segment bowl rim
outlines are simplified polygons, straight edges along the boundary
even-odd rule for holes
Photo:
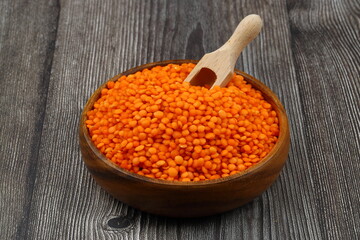
[[[243,171],[229,176],[216,179],[201,181],[191,181],[187,182],[163,180],[144,176],[134,173],[120,167],[113,162],[100,152],[92,141],[87,127],[85,123],[87,119],[86,113],[92,108],[91,101],[94,97],[99,96],[101,91],[106,85],[108,82],[117,80],[122,76],[129,75],[147,68],[151,68],[157,66],[164,66],[170,64],[175,64],[192,63],[196,64],[199,60],[183,59],[178,59],[174,60],[169,60],[153,62],[137,66],[129,69],[109,79],[96,89],[88,99],[81,113],[81,116],[79,124],[80,135],[82,132],[88,146],[95,155],[100,160],[109,167],[114,174],[121,175],[124,177],[130,178],[131,180],[145,182],[152,184],[165,185],[170,187],[173,186],[194,187],[218,184],[220,184],[233,181],[234,179],[245,178],[252,174],[252,173],[263,169],[272,157],[274,157],[279,150],[287,145],[286,140],[289,134],[289,124],[285,109],[275,93],[263,83],[254,77],[237,69],[233,69],[235,73],[243,76],[245,80],[255,88],[261,92],[266,100],[271,100],[270,103],[278,115],[280,131],[278,139],[271,151],[261,160],[256,164]],[[259,90],[260,86],[263,91]]]

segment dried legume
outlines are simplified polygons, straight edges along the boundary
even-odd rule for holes
[[[101,96],[95,103],[93,109],[88,112],[86,124],[92,140],[98,149],[109,159],[122,168],[132,172],[152,178],[174,181],[199,181],[224,177],[243,171],[261,161],[270,151],[276,143],[279,133],[279,125],[277,115],[270,104],[265,101],[260,91],[256,90],[239,75],[235,75],[225,88],[215,87],[210,90],[206,87],[192,86],[183,81],[195,65],[190,63],[180,65],[172,64],[146,69],[127,76],[122,76],[115,82],[108,82],[106,88],[102,89]]]

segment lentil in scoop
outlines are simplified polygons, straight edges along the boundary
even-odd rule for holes
[[[260,91],[256,90],[239,75],[235,75],[225,88],[215,87],[210,90],[206,87],[192,86],[188,83],[183,81],[195,65],[190,63],[180,65],[172,64],[146,69],[130,75],[121,77],[115,82],[108,82],[107,87],[102,90],[100,98],[95,102],[93,109],[88,112],[86,124],[93,142],[104,155],[120,167],[132,172],[152,178],[174,181],[198,181],[226,177],[245,170],[261,161],[270,151],[276,143],[279,133],[279,125],[277,115],[270,104],[265,101]]]

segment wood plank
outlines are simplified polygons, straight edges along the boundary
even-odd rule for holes
[[[360,59],[359,32],[359,19],[354,10],[356,6],[355,1],[345,1],[341,3],[330,0],[305,3],[293,2],[290,8],[292,46],[304,115],[306,147],[310,153],[309,158],[316,199],[314,203],[317,209],[318,219],[324,238],[333,239],[360,239],[360,200],[360,187],[360,164],[358,160],[360,156],[360,130],[359,91],[360,87],[359,74]]]
[[[302,107],[299,100],[300,96],[293,63],[292,55],[286,1],[268,2],[256,1],[249,3],[244,3],[233,6],[233,9],[242,9],[250,5],[253,10],[264,18],[264,29],[260,36],[260,41],[255,41],[243,53],[240,61],[239,68],[244,70],[266,83],[277,94],[287,110],[291,126],[291,147],[288,162],[276,183],[260,197],[248,205],[222,216],[222,226],[229,226],[221,231],[222,239],[230,239],[239,237],[243,239],[321,239],[321,233],[317,220],[316,209],[313,205],[315,198],[311,179],[310,170],[306,164],[308,160],[308,154],[305,144],[304,133],[302,129],[304,123],[302,116]]]
[[[38,153],[42,131],[50,72],[56,36],[58,9],[55,1],[8,1],[0,1],[0,79],[2,86],[0,90],[0,117],[0,173],[0,239],[24,239],[27,229],[29,212],[32,202],[33,188],[38,167]]]

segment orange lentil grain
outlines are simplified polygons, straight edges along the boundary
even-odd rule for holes
[[[182,164],[184,161],[183,157],[181,156],[176,156],[174,159],[177,164]]]
[[[155,113],[154,111],[154,116],[157,118],[162,118],[164,115],[164,113],[160,111],[156,111]]]
[[[180,138],[179,141],[180,144],[185,144],[187,142],[185,138]]]
[[[171,166],[168,170],[169,176],[175,178],[177,175],[178,177],[178,170],[176,168],[172,167]]]

